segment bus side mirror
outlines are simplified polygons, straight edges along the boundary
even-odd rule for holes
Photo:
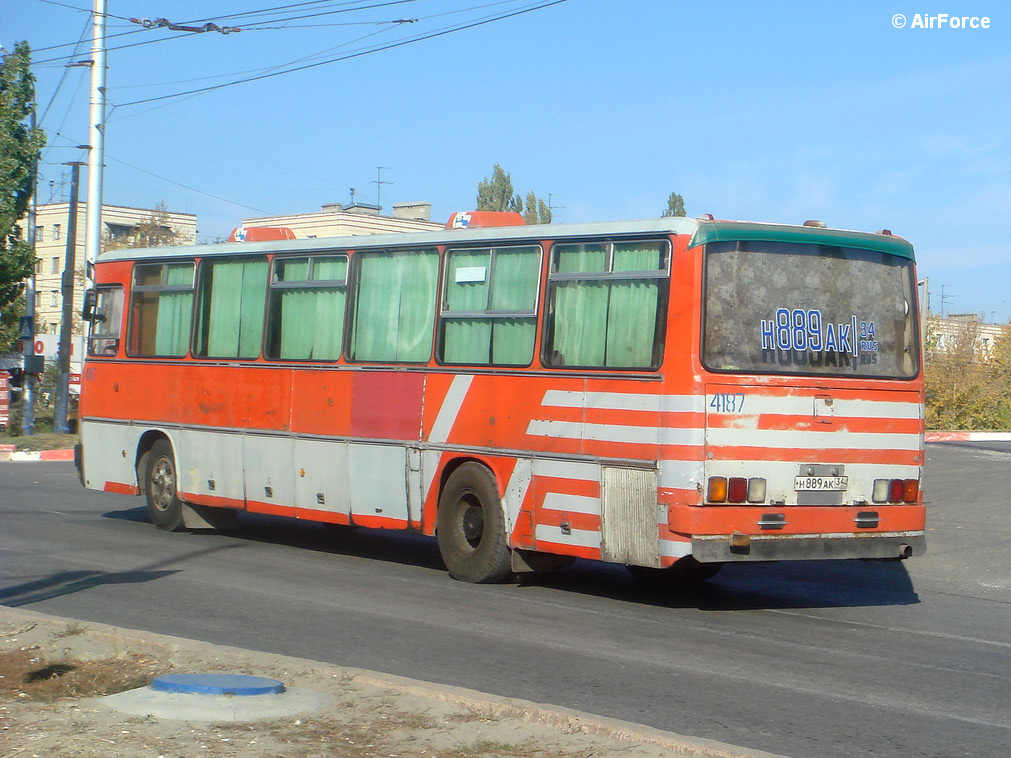
[[[105,316],[96,312],[97,302],[97,290],[90,289],[85,292],[82,314],[82,319],[87,322],[94,321],[100,322],[105,320]]]

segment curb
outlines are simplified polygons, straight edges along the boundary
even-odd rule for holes
[[[19,462],[34,461],[74,461],[74,453],[73,449],[61,450],[31,451],[17,452],[14,445],[0,445],[0,462],[5,461]]]
[[[925,435],[925,442],[966,441],[1011,441],[1011,432],[961,432],[954,431],[950,432],[927,432]]]

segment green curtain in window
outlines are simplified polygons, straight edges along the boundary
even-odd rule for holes
[[[555,288],[554,341],[552,346],[556,354],[551,361],[554,365],[583,366],[604,366],[608,307],[608,285],[600,281],[560,281]]]
[[[439,261],[436,251],[420,251],[411,253],[362,255],[359,288],[352,339],[352,354],[354,359],[397,362],[424,362],[430,356]]]
[[[155,335],[154,355],[163,356],[182,356],[187,353],[189,344],[193,294],[191,290],[183,292],[164,292],[157,295],[157,313]],[[167,265],[165,285],[193,285],[193,264]]]
[[[646,368],[652,365],[659,287],[657,280],[634,280],[610,284],[605,366]]]
[[[336,360],[340,356],[344,314],[345,292],[343,286],[329,285],[316,288],[275,290],[275,297],[279,300],[280,320],[280,346],[277,357],[295,360]],[[346,276],[347,260],[341,257],[314,258],[312,277],[310,281],[309,258],[281,261],[278,265],[278,280],[285,282],[314,281],[343,282]]]
[[[608,246],[601,244],[586,244],[584,245],[557,245],[555,251],[558,273],[602,273],[606,271]]]
[[[619,367],[650,367],[652,363],[657,311],[659,299],[659,283],[655,280],[614,281],[610,286],[610,291],[605,365]],[[661,250],[657,245],[643,246],[633,243],[614,246],[613,271],[657,271],[661,265]]]
[[[497,251],[495,258],[494,281],[490,306],[492,311],[535,311],[540,281],[540,254],[537,248]],[[503,365],[526,365],[532,358],[536,332],[536,318],[531,316],[527,318],[514,318],[496,319],[493,326],[491,354],[493,363]]]
[[[555,362],[575,366],[647,368],[652,364],[659,291],[659,280],[625,280],[610,277],[606,280],[559,281],[555,286],[554,350],[560,354]],[[613,246],[612,272],[659,271],[663,265],[662,248],[656,244],[626,243]],[[603,245],[560,246],[556,252],[558,273],[589,273],[606,271],[608,253]]]
[[[450,252],[447,267],[446,310],[450,312],[473,311],[485,311],[488,306],[488,294],[491,278],[491,250]],[[490,362],[490,350],[492,322],[484,318],[473,318],[469,319],[451,318],[444,322],[443,360],[448,363],[463,364],[486,364]],[[482,274],[463,277],[469,279],[479,279],[479,281],[458,281],[460,269],[482,269]]]
[[[263,259],[252,261],[224,261],[211,264],[211,281],[210,308],[207,338],[207,355],[211,357],[227,357],[254,358],[259,355],[262,335],[263,314],[267,282],[267,260]]]

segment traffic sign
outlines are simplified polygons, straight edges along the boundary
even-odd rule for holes
[[[32,340],[33,336],[33,318],[26,316],[19,317],[19,339],[24,340]]]

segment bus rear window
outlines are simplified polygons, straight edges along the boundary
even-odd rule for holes
[[[702,361],[709,370],[725,372],[854,376],[874,378],[913,378],[918,372],[918,344],[913,265],[909,259],[870,250],[758,241],[711,242],[705,250],[705,307]]]

